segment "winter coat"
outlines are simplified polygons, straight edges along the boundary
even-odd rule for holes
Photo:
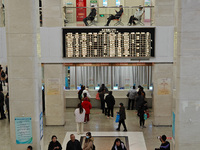
[[[86,114],[90,114],[90,110],[92,107],[91,103],[87,100],[84,100],[81,105],[83,105],[81,106],[85,109],[86,113]]]
[[[0,106],[3,106],[4,104],[4,95],[1,91],[0,93]]]
[[[93,145],[94,139],[92,138],[91,137],[87,143],[84,143],[83,149],[86,150],[92,150],[93,149]]]
[[[82,114],[80,114],[80,112],[79,108],[77,108],[74,113],[75,114],[76,122],[77,123],[79,123],[84,122],[85,114],[86,112],[84,108]]]
[[[118,148],[115,144],[112,148],[112,150],[127,150],[124,144],[125,143],[121,143],[121,144]]]
[[[56,147],[59,147],[59,149],[55,149],[56,150],[62,150],[62,148],[61,144],[57,141],[54,143],[52,140],[49,145],[48,150],[54,150],[55,146]]]
[[[115,104],[115,99],[113,95],[107,95],[105,99],[106,104],[107,102],[107,107],[113,107]]]
[[[119,111],[120,119],[121,120],[125,120],[126,118],[125,107],[123,106],[121,106]]]

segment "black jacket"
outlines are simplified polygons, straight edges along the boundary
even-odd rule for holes
[[[170,144],[167,140],[166,142],[161,144],[160,149],[161,150],[170,150]]]
[[[107,95],[105,101],[106,102],[108,107],[113,107],[115,104],[115,99],[113,95]]]
[[[136,108],[137,110],[141,107],[144,102],[144,98],[141,94],[140,96],[137,96],[136,99]]]
[[[112,150],[127,150],[123,142],[120,143],[122,144],[118,147],[115,145],[112,147]]]
[[[82,150],[80,142],[77,140],[74,141],[76,142],[72,142],[71,140],[67,143],[66,150]]]
[[[3,106],[4,104],[4,95],[1,91],[0,93],[0,106]]]
[[[115,16],[117,19],[120,18],[123,13],[123,8],[121,8],[120,11],[116,12],[116,15]]]
[[[54,143],[52,140],[49,145],[48,150],[62,150],[62,148],[61,144],[57,141]],[[59,147],[59,149],[54,149],[55,147]]]
[[[91,10],[91,11],[89,15],[90,18],[94,18],[96,15],[96,9],[94,8],[92,9]]]
[[[125,107],[123,106],[119,108],[121,109],[119,111],[120,119],[121,120],[125,120],[126,118]]]

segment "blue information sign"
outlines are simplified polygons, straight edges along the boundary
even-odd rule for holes
[[[15,127],[16,139],[16,143],[19,144],[32,144],[33,137],[32,136],[32,122],[31,117],[16,117],[15,120]]]

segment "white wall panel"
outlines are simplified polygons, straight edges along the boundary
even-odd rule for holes
[[[0,30],[0,64],[4,64],[4,66],[7,62],[7,57],[6,42],[6,32],[5,27],[1,27]]]

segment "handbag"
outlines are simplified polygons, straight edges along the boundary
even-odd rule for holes
[[[100,100],[99,93],[97,93],[96,96],[96,100]]]
[[[120,119],[120,115],[118,114],[117,113],[115,122],[118,123]]]

